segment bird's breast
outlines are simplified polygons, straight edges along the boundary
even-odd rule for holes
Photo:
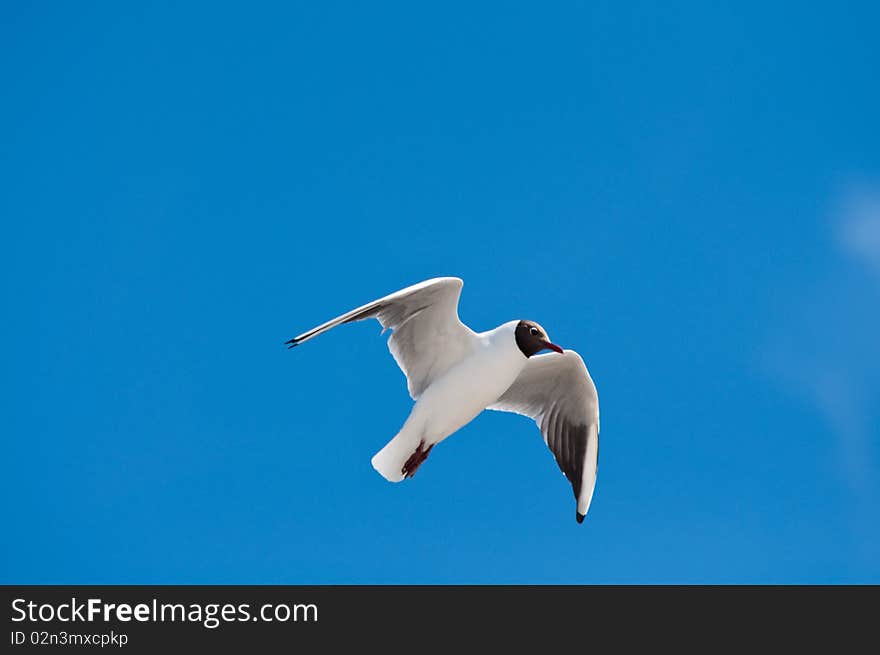
[[[502,348],[490,343],[479,347],[476,352],[452,368],[428,387],[420,397],[413,410],[415,416],[423,421],[427,432],[434,434],[437,440],[444,438],[467,423],[501,396],[519,375],[527,360],[517,349]]]

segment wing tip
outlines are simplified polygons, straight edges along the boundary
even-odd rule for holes
[[[584,520],[586,515],[576,511],[576,520],[578,524],[582,524]]]
[[[300,345],[300,341],[295,338],[284,342],[285,343],[283,344],[288,346],[288,350]]]

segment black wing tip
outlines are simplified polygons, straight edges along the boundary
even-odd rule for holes
[[[576,511],[576,520],[578,524],[584,523],[583,522],[585,518],[585,514],[582,514]]]
[[[294,338],[283,343],[288,346],[288,350],[293,348],[299,345],[300,343],[298,340]]]

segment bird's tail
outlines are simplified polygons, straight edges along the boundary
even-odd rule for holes
[[[405,476],[403,469],[408,460],[419,447],[420,437],[405,427],[371,458],[371,463],[375,470],[387,480],[391,482],[401,482]]]

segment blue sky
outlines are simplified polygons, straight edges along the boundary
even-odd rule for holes
[[[877,4],[706,3],[460,4],[291,3],[234,5],[213,3],[4,5],[0,22],[0,202],[4,312],[1,335],[3,583],[880,583],[880,169]],[[398,430],[412,402],[375,322],[346,326],[289,353],[282,341],[342,311],[437,274],[464,278],[461,318],[478,331],[516,317],[541,321],[555,341],[582,354],[599,389],[602,423],[599,477],[590,515],[579,527],[569,488],[530,420],[487,412],[437,448],[414,480],[391,486],[371,470],[369,458]]]

